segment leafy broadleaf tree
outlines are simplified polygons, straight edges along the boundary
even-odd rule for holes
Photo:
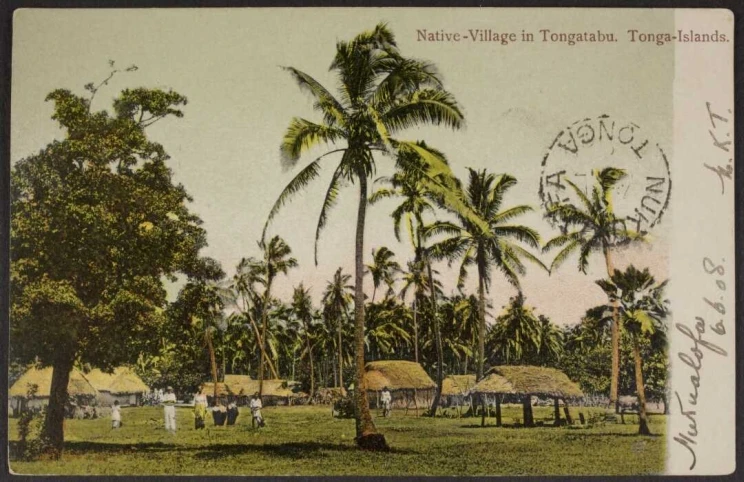
[[[615,186],[628,174],[622,169],[608,167],[594,172],[595,181],[590,195],[585,194],[578,186],[569,179],[564,179],[578,199],[580,203],[555,203],[547,206],[546,217],[561,226],[562,233],[545,244],[542,251],[558,250],[550,269],[554,270],[564,262],[571,254],[578,252],[578,270],[585,274],[592,253],[602,253],[604,257],[608,276],[612,276],[614,270],[613,251],[616,247],[643,240],[643,233],[635,232],[627,227],[625,221],[616,216],[612,196]],[[611,328],[612,338],[612,372],[610,394],[610,401],[618,410],[618,395],[620,360],[620,335],[621,329],[616,302],[614,302]]]
[[[123,363],[134,363],[141,352],[157,352],[158,328],[163,322],[162,308],[167,304],[162,278],[181,272],[191,277],[198,266],[198,252],[207,242],[200,220],[188,210],[187,203],[191,200],[183,186],[173,183],[164,146],[147,139],[146,127],[167,117],[181,117],[186,98],[175,92],[155,89],[125,89],[114,99],[112,112],[91,110],[91,99],[62,89],[51,92],[46,99],[54,103],[53,117],[65,133],[36,154],[19,161],[12,170],[11,203],[11,359],[28,363],[37,358],[40,364],[53,367],[50,397],[43,434],[53,457],[61,454],[64,439],[63,418],[70,372],[76,361],[107,370]]]
[[[363,32],[350,41],[338,41],[330,70],[337,75],[338,94],[334,95],[310,75],[291,67],[286,69],[301,88],[312,96],[314,108],[323,116],[321,124],[300,118],[292,118],[281,146],[284,166],[295,167],[303,153],[318,145],[335,146],[301,170],[280,195],[268,216],[267,225],[290,198],[318,177],[323,163],[334,153],[340,158],[334,169],[321,211],[316,232],[316,263],[318,235],[326,224],[329,211],[335,204],[343,182],[356,183],[359,189],[355,239],[355,340],[355,398],[356,440],[360,447],[374,449],[387,447],[384,437],[378,433],[371,417],[364,382],[365,359],[364,354],[365,320],[364,267],[364,238],[369,178],[375,173],[377,161],[374,153],[389,155],[399,168],[420,169],[430,189],[438,192],[451,204],[471,213],[474,223],[478,221],[449,182],[444,183],[436,177],[442,174],[453,178],[446,163],[440,156],[417,143],[401,140],[393,136],[405,129],[422,124],[442,125],[457,128],[462,124],[463,116],[453,96],[444,89],[434,66],[426,62],[402,57],[393,34],[383,23],[371,30]],[[404,156],[396,155],[402,152],[415,153],[421,162],[404,165]]]

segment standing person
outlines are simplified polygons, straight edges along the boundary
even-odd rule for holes
[[[380,400],[382,405],[383,411],[383,417],[387,417],[390,415],[392,399],[391,393],[386,385],[382,391]]]
[[[121,424],[121,417],[119,401],[117,399],[112,406],[111,420],[112,418],[112,429],[116,429],[120,428]]]
[[[205,429],[205,420],[207,412],[207,396],[201,393],[197,393],[194,398],[195,429]]]
[[[176,424],[175,409],[176,397],[173,391],[172,387],[168,386],[166,392],[162,398],[162,403],[164,407],[165,425],[165,429],[171,433],[175,434],[176,430]]]
[[[266,426],[261,413],[262,406],[262,402],[257,391],[253,396],[250,403],[250,409],[254,420],[256,424],[260,427]]]

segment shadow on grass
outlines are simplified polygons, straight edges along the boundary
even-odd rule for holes
[[[216,460],[243,454],[258,453],[292,459],[300,459],[308,457],[318,457],[323,452],[335,452],[339,453],[362,452],[356,445],[315,442],[294,442],[275,444],[219,444],[191,446],[160,442],[144,443],[111,443],[89,442],[65,442],[65,453],[72,455],[82,455],[94,453],[101,454],[140,454],[145,455],[158,452],[194,452],[194,458],[204,460]],[[387,454],[417,454],[418,452],[408,449],[392,448]],[[16,442],[10,442],[11,455],[16,452],[15,448]]]

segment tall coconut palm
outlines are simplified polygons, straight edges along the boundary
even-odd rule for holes
[[[507,174],[497,176],[484,170],[469,169],[469,177],[466,192],[468,203],[481,219],[485,220],[490,230],[486,230],[466,217],[458,215],[455,222],[440,221],[432,224],[427,230],[427,234],[432,235],[444,234],[447,238],[432,245],[431,250],[434,258],[445,258],[451,261],[460,259],[458,287],[462,288],[468,273],[468,268],[475,264],[478,276],[479,322],[476,378],[480,381],[484,373],[486,326],[485,318],[486,306],[485,294],[491,284],[491,272],[496,268],[506,277],[507,281],[518,289],[520,286],[519,277],[527,271],[523,260],[529,261],[547,270],[541,261],[520,244],[537,249],[540,244],[540,236],[534,229],[521,225],[511,223],[515,218],[532,210],[531,206],[521,205],[503,209],[502,205],[507,191],[518,182],[515,178]]]
[[[334,170],[322,207],[316,231],[316,264],[318,236],[326,223],[329,209],[336,203],[342,181],[357,183],[359,189],[355,241],[355,406],[357,442],[361,447],[374,449],[387,447],[384,437],[378,434],[371,417],[364,382],[364,352],[365,298],[363,286],[364,266],[364,231],[368,198],[368,179],[376,171],[375,153],[391,155],[400,168],[420,169],[431,184],[428,188],[439,191],[451,205],[460,207],[477,221],[448,183],[443,183],[435,177],[442,173],[451,174],[446,162],[439,156],[417,143],[404,141],[391,137],[404,129],[421,124],[445,125],[456,129],[462,124],[463,116],[453,96],[443,89],[440,79],[432,64],[403,57],[399,51],[392,33],[383,23],[372,30],[359,34],[353,40],[337,42],[335,57],[329,69],[337,75],[339,93],[335,96],[310,75],[291,67],[286,69],[299,85],[313,97],[314,107],[322,116],[321,124],[295,117],[290,123],[281,146],[284,165],[290,167],[296,164],[304,152],[318,145],[334,145],[332,149],[310,163],[286,186],[269,213],[267,225],[291,196],[300,191],[319,176],[321,165],[331,154],[339,154],[340,160]],[[397,152],[415,152],[422,162],[405,166]]]
[[[313,343],[311,339],[311,326],[314,316],[311,297],[309,290],[301,283],[294,289],[291,308],[294,316],[302,323],[303,330],[305,337],[305,348],[309,363],[310,379],[310,386],[309,397],[312,401],[315,389],[315,379],[313,353]]]
[[[401,271],[400,264],[394,260],[395,254],[388,248],[384,246],[377,249],[373,249],[372,252],[373,263],[367,266],[369,272],[372,276],[373,284],[373,293],[371,301],[374,303],[377,290],[383,282],[387,287],[386,297],[393,293],[393,286],[395,282],[395,275]]]
[[[612,253],[615,247],[643,239],[642,234],[627,228],[624,221],[616,216],[612,198],[614,188],[626,175],[625,170],[608,167],[594,172],[595,180],[591,195],[587,195],[569,179],[564,179],[579,200],[578,204],[568,203],[557,203],[547,206],[546,218],[561,225],[562,234],[548,241],[542,251],[560,248],[551,265],[551,272],[560,265],[573,253],[578,251],[578,270],[585,274],[592,253],[602,253],[604,257],[608,276],[612,276],[614,269]],[[620,326],[616,302],[613,304],[613,319],[611,327],[612,347],[612,369],[610,393],[610,401],[618,410],[618,402]]]
[[[343,379],[343,328],[348,316],[349,307],[353,301],[353,296],[354,286],[350,284],[351,275],[343,273],[342,269],[340,266],[334,274],[333,278],[327,284],[322,297],[323,314],[326,319],[331,325],[335,325],[337,338],[336,344],[338,365],[338,383],[340,388],[344,388]]]
[[[635,367],[635,378],[639,409],[639,434],[644,435],[650,434],[646,409],[646,400],[642,366],[643,362],[640,347],[642,338],[650,337],[658,331],[665,331],[665,319],[668,312],[667,301],[663,299],[663,292],[667,281],[658,284],[647,268],[641,271],[631,265],[624,271],[615,270],[609,280],[598,280],[597,284],[605,291],[612,302],[618,302],[618,313],[623,325],[633,340],[633,352]]]
[[[263,252],[263,262],[265,281],[265,289],[263,299],[263,308],[261,311],[261,335],[260,339],[261,351],[263,357],[266,352],[266,343],[268,319],[268,315],[271,299],[271,292],[272,284],[277,275],[282,274],[286,274],[292,268],[297,267],[297,260],[291,256],[291,249],[280,236],[275,236],[267,243],[263,240],[258,243]],[[259,364],[259,395],[262,395],[264,375],[264,360],[262,358]]]
[[[520,292],[515,297],[511,298],[505,310],[497,319],[490,332],[493,349],[497,351],[498,357],[507,364],[514,364],[523,363],[528,356],[537,353],[540,342],[540,323],[532,308],[525,305],[524,295]]]

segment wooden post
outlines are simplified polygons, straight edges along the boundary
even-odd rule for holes
[[[498,394],[500,395],[496,395],[496,423],[497,427],[501,427],[502,425],[501,401],[502,395]]]
[[[486,395],[485,394],[481,394],[480,396],[481,400],[482,415],[481,426],[483,427],[485,426],[486,410],[486,406],[485,399]]]
[[[572,417],[571,417],[568,404],[566,400],[567,399],[563,399],[564,405],[564,412],[567,424],[570,425],[573,423]]]
[[[554,397],[554,416],[555,420],[554,422],[554,426],[560,426],[561,424],[561,419],[559,405],[559,401],[558,397]]]
[[[534,420],[532,411],[531,400],[531,395],[525,395],[522,399],[523,409],[524,427],[534,427]]]

